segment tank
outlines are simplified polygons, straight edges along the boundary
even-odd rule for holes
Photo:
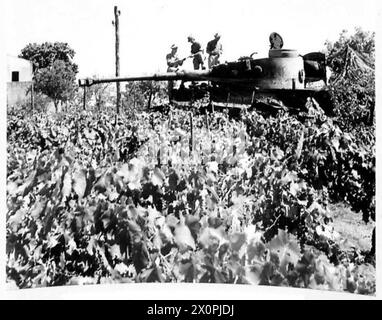
[[[255,59],[251,56],[240,58],[236,61],[223,63],[215,66],[209,70],[195,70],[191,71],[181,70],[176,72],[160,73],[122,77],[98,79],[84,79],[79,81],[80,86],[89,86],[99,83],[152,80],[153,81],[172,81],[179,80],[180,85],[169,92],[170,102],[177,106],[191,106],[195,101],[199,101],[198,105],[211,106],[221,108],[255,108],[263,110],[291,110],[300,111],[304,110],[308,98],[314,98],[326,113],[330,114],[332,110],[332,103],[327,85],[328,81],[326,71],[326,58],[324,54],[319,52],[312,52],[302,56],[296,50],[277,48],[273,48],[271,42],[271,48],[268,53],[268,57]]]

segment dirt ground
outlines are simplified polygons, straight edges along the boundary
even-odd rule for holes
[[[372,232],[375,225],[373,221],[366,223],[362,220],[362,213],[356,213],[349,208],[345,204],[338,204],[330,205],[329,209],[331,213],[333,220],[332,224],[334,231],[338,232],[339,236],[339,244],[342,250],[351,250],[353,247],[362,251],[369,251],[371,247],[371,242]]]

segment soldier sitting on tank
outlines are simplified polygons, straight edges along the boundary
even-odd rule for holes
[[[199,70],[200,68],[204,70],[205,69],[204,62],[203,51],[199,42],[197,42],[193,36],[188,36],[188,42],[192,43],[191,44],[191,56],[189,57],[193,57],[193,62],[194,70]]]
[[[208,42],[206,50],[209,55],[208,60],[208,66],[210,70],[213,66],[220,64],[220,63],[219,59],[222,53],[222,45],[220,41],[221,36],[217,33],[214,35],[214,39]]]

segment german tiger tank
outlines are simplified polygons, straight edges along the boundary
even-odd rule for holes
[[[269,50],[268,57],[256,59],[251,56],[240,58],[236,61],[223,63],[215,66],[208,70],[195,70],[191,71],[181,70],[174,72],[100,79],[84,79],[79,81],[80,86],[90,86],[94,84],[103,83],[133,81],[174,81],[179,80],[180,85],[169,92],[170,102],[176,106],[190,107],[198,100],[198,105],[208,106],[218,108],[255,108],[267,111],[280,109],[303,112],[308,98],[313,98],[328,115],[332,110],[332,102],[328,87],[328,79],[325,54],[318,52],[312,52],[301,56],[296,50],[283,49],[281,36],[273,32],[270,37],[271,46]]]

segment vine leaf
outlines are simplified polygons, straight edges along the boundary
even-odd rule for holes
[[[63,183],[61,191],[62,199],[64,202],[69,195],[70,195],[72,188],[72,177],[70,171],[66,170],[66,172],[65,173],[63,168]]]
[[[83,169],[82,169],[75,171],[73,174],[73,189],[76,193],[77,194],[79,199],[82,199],[85,193],[87,183],[86,176],[86,171]]]
[[[174,236],[174,240],[181,252],[187,251],[190,248],[194,250],[196,249],[195,241],[189,228],[186,224],[185,226],[184,216],[183,218],[182,215],[179,224],[175,227]]]
[[[296,265],[301,256],[300,249],[299,245],[296,239],[289,235],[286,231],[279,229],[278,231],[278,235],[273,238],[266,246],[271,252],[277,253],[280,263],[280,268],[281,272],[285,275],[287,274],[287,268],[289,264]]]

